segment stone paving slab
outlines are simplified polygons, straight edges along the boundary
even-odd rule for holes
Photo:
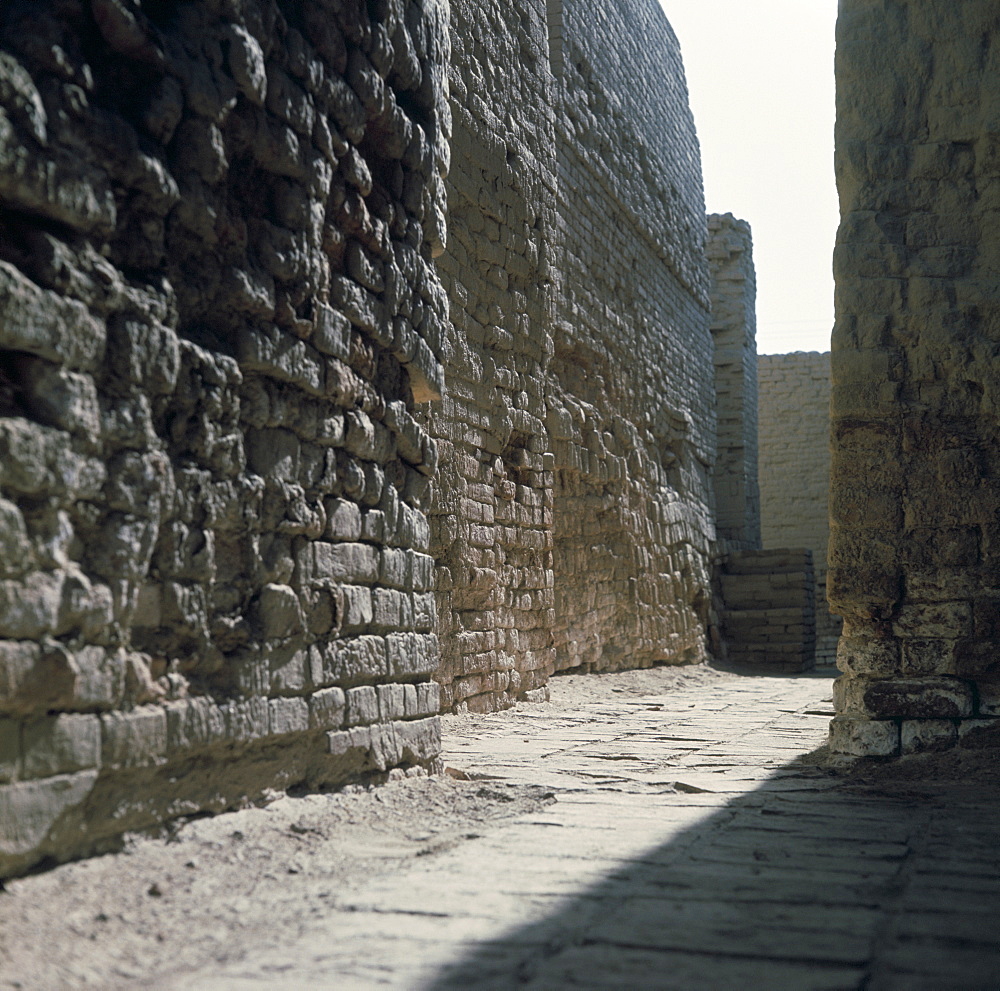
[[[506,819],[470,822],[427,843],[416,831],[405,840],[367,836],[350,848],[378,861],[381,869],[343,883],[322,878],[332,861],[311,859],[308,829],[287,886],[261,885],[270,900],[262,912],[250,864],[242,893],[217,901],[232,941],[210,964],[181,964],[145,973],[132,962],[114,988],[154,991],[361,991],[378,988],[424,991],[604,989],[857,989],[861,991],[996,991],[1000,986],[1000,817],[1000,781],[891,781],[869,785],[823,762],[831,679],[812,675],[792,677],[727,677],[666,692],[619,693],[559,704],[559,678],[552,689],[557,702],[486,716],[445,718],[446,763],[493,803],[526,788],[541,798]],[[302,876],[315,879],[308,908],[279,942],[268,932],[267,914],[293,916]],[[206,870],[198,869],[190,897],[221,899]],[[84,933],[93,923],[82,915],[73,924]]]
[[[811,757],[825,742],[830,706],[828,677],[747,677],[646,698],[601,699],[566,712],[547,705],[486,717],[447,720],[446,762],[475,777],[551,787],[556,802],[336,900],[327,918],[278,958],[246,959],[231,967],[152,985],[165,990],[209,988],[221,991],[397,988],[435,990],[477,988],[823,989],[1000,988],[1000,950],[994,924],[1000,904],[1000,860],[993,811],[965,795],[958,805],[851,787]]]

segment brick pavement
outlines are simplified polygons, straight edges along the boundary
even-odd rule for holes
[[[545,785],[556,800],[542,812],[521,816],[338,896],[328,915],[287,949],[159,987],[224,991],[330,989],[608,988],[927,989],[995,989],[1000,986],[1000,952],[995,921],[1000,905],[1000,866],[995,787],[855,786],[809,758],[824,742],[831,710],[829,676],[735,678],[656,695],[614,694],[577,705],[524,707],[516,713],[448,721],[447,760],[493,786],[507,781]]]

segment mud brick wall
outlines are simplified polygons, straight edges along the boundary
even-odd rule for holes
[[[1000,69],[1000,20],[994,0],[917,4],[888,0],[845,0],[840,7],[837,66],[838,91],[837,170],[843,216],[835,257],[837,308],[833,355],[830,601],[846,622],[838,653],[837,717],[830,732],[835,750],[890,755],[982,737],[1000,714],[1000,395],[997,372],[1000,320],[997,273],[1000,256],[1000,107],[996,82]]]
[[[448,303],[430,260],[443,246],[449,112],[445,101],[446,13],[437,2],[355,2],[41,0],[4,3],[0,16],[0,877],[38,861],[98,849],[127,829],[251,800],[270,787],[333,785],[359,774],[430,765],[439,752],[437,658],[426,502],[437,451],[411,412],[439,391]]]
[[[555,147],[545,4],[540,0],[481,0],[452,6],[450,88],[453,131],[448,181],[449,245],[438,266],[450,300],[452,326],[446,338],[447,383],[443,400],[428,407],[425,423],[439,444],[440,468],[430,515],[432,552],[439,564],[436,583],[442,663],[435,677],[442,685],[442,705],[489,712],[539,688],[553,671],[552,477],[545,422],[545,369],[551,350],[551,291],[548,244],[553,226]]]
[[[833,665],[843,621],[830,612],[827,600],[827,562],[829,533],[830,439],[830,353],[798,352],[758,357],[759,401],[760,523],[764,548],[803,546],[812,549],[816,581],[817,664]]]
[[[811,669],[815,662],[816,625],[815,612],[815,586],[812,550],[806,549],[766,549],[733,552],[722,560],[719,578],[725,609],[723,615],[723,634],[730,663],[793,673]]]
[[[547,418],[555,469],[553,508],[556,668],[606,669],[702,659],[705,655],[710,546],[714,537],[710,471],[715,454],[713,347],[709,328],[710,280],[704,252],[705,224],[699,157],[678,43],[655,0],[615,0],[601,4],[570,0],[549,4],[557,80],[558,234],[554,251],[558,275]]]
[[[752,254],[752,239],[749,224],[726,214],[709,216],[706,250],[711,272],[711,328],[714,345],[715,386],[717,419],[717,450],[713,476],[717,537],[719,551],[760,548],[761,544],[761,508],[758,484],[758,372],[756,346],[756,280]]]

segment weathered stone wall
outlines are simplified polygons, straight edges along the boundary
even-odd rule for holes
[[[443,704],[487,711],[540,691],[556,668],[637,666],[705,657],[709,559],[714,533],[709,472],[716,448],[711,339],[708,326],[709,282],[698,152],[676,39],[653,0],[614,2],[482,2],[452,8],[451,100],[454,134],[448,183],[450,243],[439,264],[449,293],[454,334],[448,339],[445,399],[427,410],[427,429],[440,440],[441,468],[432,513],[432,551],[441,564],[437,580]]]
[[[761,355],[758,362],[759,400],[760,524],[764,548],[807,547],[813,551],[816,586],[816,651],[818,664],[833,664],[842,623],[839,617],[831,614],[827,600],[827,563],[829,532],[830,440],[830,353],[798,352],[778,355]]]
[[[253,798],[267,787],[333,784],[364,772],[427,765],[438,753],[435,621],[426,504],[436,445],[412,419],[413,403],[439,391],[448,304],[429,258],[443,240],[449,118],[443,73],[448,55],[446,9],[432,0],[357,2],[39,0],[0,7],[0,875],[93,848],[128,829]]]
[[[717,420],[717,449],[713,480],[718,547],[723,551],[760,548],[761,544],[761,507],[758,483],[758,371],[756,347],[756,280],[752,254],[752,239],[749,224],[726,214],[709,216],[706,251],[711,273],[711,327],[714,346],[715,385]]]
[[[450,174],[447,183],[450,241],[439,267],[450,298],[452,327],[446,340],[447,383],[443,400],[427,409],[427,428],[439,440],[440,472],[431,512],[432,552],[438,563],[437,587],[443,708],[460,705],[479,711],[502,707],[543,684],[553,669],[552,483],[545,423],[545,370],[551,351],[551,289],[548,254],[554,214],[555,148],[545,6],[543,0],[481,0],[452,6],[450,87],[453,127]]]
[[[996,292],[1000,251],[1000,91],[1000,18],[995,0],[918,4],[887,0],[842,0],[838,30],[837,169],[843,216],[836,252],[837,318],[833,344],[831,538],[829,584],[831,604],[845,619],[832,743],[840,751],[884,754],[945,745],[994,724],[1000,712],[1000,403],[997,356],[1000,349],[1000,297]]]
[[[715,419],[704,211],[699,155],[677,40],[655,0],[616,0],[601,4],[568,0],[549,5],[553,36],[559,38],[557,91],[558,221],[556,309],[547,418],[556,468],[553,508],[556,668],[635,667],[704,658],[710,548],[714,537],[710,472],[715,453]]]

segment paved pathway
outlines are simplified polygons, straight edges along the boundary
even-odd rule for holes
[[[1000,834],[996,787],[852,786],[808,757],[823,744],[830,715],[829,677],[739,677],[656,695],[613,694],[568,710],[552,706],[525,707],[517,713],[449,722],[446,762],[501,790],[506,782],[543,784],[556,799],[541,812],[522,816],[337,897],[327,916],[285,949],[153,987],[221,991],[396,988],[411,989],[835,989],[934,989],[1000,989]]]

